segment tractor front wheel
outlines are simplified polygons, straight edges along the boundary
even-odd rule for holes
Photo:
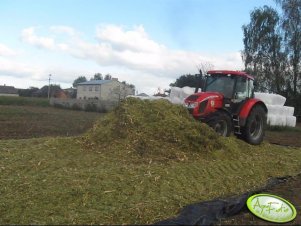
[[[230,135],[232,131],[232,124],[230,116],[225,112],[219,111],[214,114],[207,123],[215,132],[222,136],[226,137],[230,136]]]
[[[247,142],[251,144],[256,145],[260,144],[263,141],[266,124],[267,118],[265,110],[260,106],[255,106],[251,111],[247,119],[245,127],[242,129],[242,133],[243,137]]]

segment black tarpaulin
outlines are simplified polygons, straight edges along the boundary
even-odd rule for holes
[[[180,212],[178,216],[168,219],[157,222],[155,225],[212,225],[220,220],[220,219],[230,217],[237,214],[246,208],[246,202],[249,197],[254,194],[262,192],[280,183],[284,182],[289,178],[285,177],[279,178],[273,178],[269,180],[266,186],[262,188],[255,191],[244,193],[244,194],[223,199],[216,199],[211,201],[207,201],[189,205],[184,207]]]

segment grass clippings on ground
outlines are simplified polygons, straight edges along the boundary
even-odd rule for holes
[[[264,143],[258,146],[252,146],[234,137],[224,138],[216,136],[210,128],[197,122],[180,106],[174,106],[164,101],[145,102],[131,99],[98,122],[93,129],[81,137],[51,138],[50,137],[24,140],[0,140],[0,224],[150,224],[176,215],[182,207],[192,203],[239,194],[264,186],[268,178],[299,174],[301,167],[301,149],[285,148]],[[137,145],[140,139],[144,142],[142,146]],[[181,125],[189,126],[184,129]]]
[[[213,151],[208,158],[189,159],[185,161],[149,162],[141,162],[137,164],[137,159],[131,164],[132,156],[123,150],[105,149],[100,149],[89,151],[81,149],[76,138],[41,138],[26,140],[9,140],[0,142],[0,157],[1,161],[0,174],[0,224],[145,224],[149,224],[175,215],[183,206],[193,203],[242,193],[263,186],[268,178],[279,176],[294,175],[300,172],[301,149],[291,149],[265,144],[255,147],[251,151],[243,147],[239,150],[219,151]],[[229,138],[231,143],[236,138]]]

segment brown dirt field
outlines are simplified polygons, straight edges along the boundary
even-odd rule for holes
[[[68,110],[61,109],[50,107],[22,106],[12,106],[0,105],[0,139],[21,139],[50,136],[70,136],[79,135],[83,133],[91,127],[97,118],[102,116],[103,114],[99,113]]]
[[[300,128],[300,130],[298,131],[289,130],[285,131],[266,131],[266,133],[265,140],[271,143],[277,144],[290,146],[301,147],[301,123],[297,123],[297,128]]]

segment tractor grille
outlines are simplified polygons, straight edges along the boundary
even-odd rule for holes
[[[201,102],[199,106],[199,113],[203,113],[208,103],[208,100],[204,100],[206,101]]]

